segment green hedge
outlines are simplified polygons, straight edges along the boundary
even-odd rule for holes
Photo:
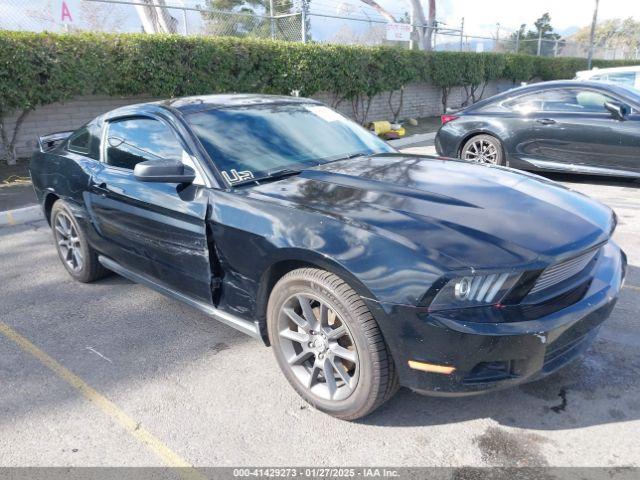
[[[587,68],[585,59],[563,58],[541,58],[522,55],[439,52],[429,54],[391,48],[289,43],[250,39],[189,37],[135,34],[117,35],[28,33],[0,31],[0,113],[28,109],[85,94],[127,95],[144,94],[160,97],[167,97],[219,92],[257,92],[286,94],[298,89],[301,95],[312,95],[320,91],[330,92],[343,101],[363,95],[371,96],[398,88],[412,82],[429,82],[444,88],[466,85],[475,85],[493,79],[504,78],[519,82],[538,77],[542,79],[572,78],[577,70]],[[620,65],[626,62],[595,61],[596,66]]]

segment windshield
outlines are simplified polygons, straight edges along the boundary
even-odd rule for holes
[[[358,155],[395,152],[386,142],[329,108],[318,104],[293,103],[228,107],[194,113],[186,116],[188,122],[210,156],[231,185],[281,174],[291,173],[300,169]]]

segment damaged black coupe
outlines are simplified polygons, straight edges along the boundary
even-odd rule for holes
[[[300,395],[318,409],[345,420],[363,417],[391,397],[400,385],[431,395],[462,395],[496,389],[540,378],[568,363],[586,349],[615,304],[624,277],[626,257],[611,238],[617,220],[610,208],[543,178],[498,166],[398,153],[386,143],[317,101],[297,98],[250,95],[219,95],[188,98],[124,107],[105,114],[76,131],[43,136],[30,165],[35,191],[52,230],[59,257],[72,278],[89,283],[112,271],[166,294],[270,345],[285,376]]]

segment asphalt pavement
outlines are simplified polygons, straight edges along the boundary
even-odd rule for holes
[[[620,221],[615,238],[629,255],[629,274],[619,302],[587,356],[543,381],[507,390],[470,398],[428,398],[403,389],[393,399],[369,417],[353,423],[336,420],[311,408],[297,396],[281,374],[270,349],[180,303],[115,275],[90,285],[73,282],[56,257],[50,230],[44,221],[0,228],[0,466],[134,466],[167,465],[224,466],[493,466],[640,466],[640,184],[583,177],[553,176],[558,181],[607,203],[617,211]]]

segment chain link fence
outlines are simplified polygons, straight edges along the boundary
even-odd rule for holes
[[[186,35],[233,36],[242,37],[268,38],[290,41],[302,41],[303,31],[300,11],[278,14],[273,16],[239,12],[222,11],[208,8],[200,4],[189,6],[166,2],[161,7],[149,6],[148,0],[77,0],[68,2],[69,16],[62,12],[61,0],[1,0],[0,5],[0,29],[22,31],[42,31],[63,32],[86,31],[116,33],[133,33],[137,32],[158,33],[172,33]]]
[[[390,22],[362,7],[359,11],[321,8],[323,0],[274,0],[276,7],[272,17],[267,10],[256,14],[245,11],[222,11],[208,8],[208,2],[194,0],[65,0],[74,18],[63,18],[60,11],[62,0],[0,0],[0,29],[36,31],[75,31],[173,33],[188,35],[230,36],[264,38],[298,42],[305,41],[340,44],[367,45],[391,45],[403,48],[419,48],[421,32],[429,32],[425,26],[412,24],[406,16],[402,20],[411,31],[409,40],[388,40],[387,29]],[[501,39],[466,34],[462,29],[440,23],[432,32],[431,43],[435,51],[505,52],[557,57],[587,57],[590,46],[563,40],[520,40],[504,31]],[[639,48],[617,48],[595,47],[594,59],[640,59]]]

